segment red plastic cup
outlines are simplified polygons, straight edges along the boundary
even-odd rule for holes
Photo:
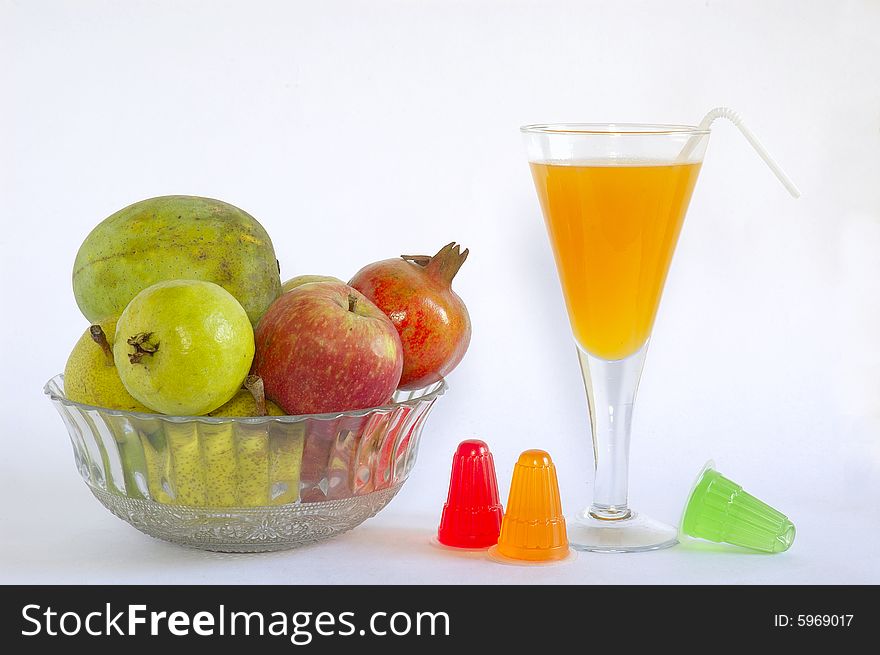
[[[472,439],[460,443],[454,455],[447,501],[444,505],[437,536],[438,542],[449,547],[476,549],[487,548],[497,543],[501,528],[503,509],[500,502],[493,458],[486,443],[480,440]]]

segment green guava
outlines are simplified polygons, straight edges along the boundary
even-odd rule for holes
[[[196,280],[172,280],[151,285],[136,295],[122,313],[117,324],[113,352],[117,370],[124,386],[134,398],[155,411],[166,414],[191,416],[206,414],[225,404],[236,394],[248,374],[254,354],[253,330],[245,310],[229,292],[214,283]]]

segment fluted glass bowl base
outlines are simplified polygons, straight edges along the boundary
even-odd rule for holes
[[[619,553],[626,552],[639,552],[663,549],[678,544],[678,530],[672,526],[638,513],[633,512],[628,519],[604,520],[594,518],[586,511],[568,521],[568,538],[572,548],[583,551]]]
[[[144,499],[137,499],[113,494],[91,486],[92,494],[112,513],[147,535],[176,544],[209,551],[236,553],[250,553],[286,550],[315,543],[346,532],[376,514],[390,502],[403,484],[360,496],[331,501],[259,507],[219,508],[175,506]]]

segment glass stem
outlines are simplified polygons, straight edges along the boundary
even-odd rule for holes
[[[584,512],[584,516],[602,520],[616,520],[632,516],[627,504],[630,437],[634,403],[648,346],[648,341],[636,353],[624,359],[608,361],[595,357],[577,348],[589,404],[595,464],[595,479],[592,505]]]

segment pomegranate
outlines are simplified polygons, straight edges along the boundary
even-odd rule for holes
[[[356,273],[350,284],[375,304],[389,317],[399,333],[403,347],[404,363],[399,388],[404,390],[421,388],[437,381],[452,371],[462,359],[470,342],[471,332],[470,319],[465,304],[451,288],[451,282],[468,256],[469,250],[460,251],[460,246],[454,242],[446,245],[435,256],[403,256],[369,264]]]

